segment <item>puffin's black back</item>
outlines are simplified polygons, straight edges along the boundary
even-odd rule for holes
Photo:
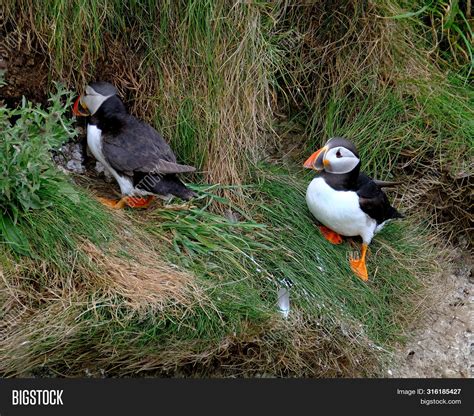
[[[172,150],[160,134],[152,127],[129,114],[119,97],[114,95],[105,101],[94,115],[90,117],[89,123],[97,126],[102,132],[102,147],[104,155],[111,167],[122,175],[129,176],[136,187],[154,193],[162,195],[172,194],[187,200],[196,194],[187,188],[176,175],[177,173],[190,172],[196,170],[190,166],[178,164]]]
[[[136,172],[133,176],[133,184],[138,188],[155,194],[164,195],[174,195],[184,200],[188,200],[196,195],[193,191],[186,187],[176,174],[166,175],[145,174],[140,172]]]
[[[386,195],[380,187],[369,177],[361,172],[358,179],[357,191],[356,192],[359,197],[359,204],[362,210],[372,218],[376,220],[377,224],[380,224],[385,221],[391,219],[400,218],[404,217],[393,207],[392,207]]]

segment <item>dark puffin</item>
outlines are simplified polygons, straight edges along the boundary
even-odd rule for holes
[[[110,207],[117,209],[123,208],[127,205],[131,207],[146,207],[153,199],[153,195],[165,197],[173,195],[185,200],[195,196],[194,192],[187,188],[177,176],[177,174],[196,171],[194,167],[176,163],[176,157],[170,147],[159,133],[149,125],[137,119],[128,113],[123,103],[117,95],[118,91],[112,84],[105,82],[94,82],[87,86],[84,94],[78,97],[73,108],[74,116],[87,116],[87,144],[92,153],[114,177],[120,186],[122,197],[119,201],[100,198],[101,202]]]
[[[367,248],[373,237],[385,224],[389,220],[403,216],[391,205],[386,195],[381,188],[385,186],[393,185],[394,183],[374,180],[359,171],[361,164],[358,153],[353,143],[344,138],[335,137],[329,140],[324,147],[311,155],[304,163],[304,167],[321,172],[311,182],[307,188],[306,197],[308,208],[316,219],[323,225],[320,229],[325,238],[333,244],[340,244],[342,240],[341,236],[360,236],[363,241],[360,259],[350,258],[350,264],[352,269],[357,276],[366,282],[368,275],[365,260]]]

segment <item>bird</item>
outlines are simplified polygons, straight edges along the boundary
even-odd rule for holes
[[[169,145],[157,131],[151,126],[129,114],[124,104],[118,96],[118,90],[110,83],[102,81],[95,81],[86,86],[85,93],[81,95],[75,100],[72,113],[77,117],[87,117],[87,144],[91,152],[97,160],[101,162],[119,184],[122,198],[117,201],[105,198],[98,198],[105,205],[114,209],[120,209],[128,206],[132,208],[147,208],[156,196],[165,197],[176,196],[184,200],[188,200],[197,195],[178,178],[177,174],[186,173],[195,171],[194,167],[177,163],[176,157]]]
[[[350,265],[353,272],[364,281],[368,280],[366,261],[367,248],[375,234],[380,231],[389,220],[404,217],[390,203],[382,188],[394,185],[398,182],[385,182],[373,179],[360,171],[361,163],[356,147],[350,140],[342,137],[333,137],[320,149],[313,153],[303,164],[304,168],[316,170],[318,174],[310,183],[306,192],[306,201],[310,212],[321,223],[320,230],[324,237],[333,244],[339,244],[343,241],[342,236],[351,237],[360,236],[362,239],[361,254],[359,258],[350,257]]]

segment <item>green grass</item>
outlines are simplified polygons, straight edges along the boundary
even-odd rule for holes
[[[159,238],[169,236],[173,250],[166,255],[175,263],[182,265],[202,278],[211,288],[212,298],[226,322],[232,322],[232,314],[251,321],[270,312],[276,313],[276,294],[278,289],[290,282],[293,307],[330,319],[361,323],[373,341],[384,343],[392,341],[402,333],[402,323],[394,317],[410,305],[406,298],[419,288],[418,276],[410,270],[419,248],[413,232],[405,224],[391,224],[371,249],[378,254],[370,257],[369,264],[373,282],[367,285],[354,276],[348,267],[348,256],[351,249],[349,245],[335,246],[328,244],[319,233],[306,207],[304,193],[307,181],[299,179],[297,175],[277,172],[275,174],[261,173],[256,177],[257,185],[250,188],[249,205],[256,221],[235,222],[201,208],[179,211],[156,210],[146,217],[146,230]],[[205,339],[215,332],[205,330],[198,338]],[[201,194],[213,197],[209,190],[201,189]],[[423,267],[430,269],[427,260]],[[390,253],[389,245],[395,246]]]
[[[67,271],[73,261],[87,262],[87,260],[78,248],[78,243],[84,239],[88,239],[98,245],[106,246],[114,237],[114,221],[98,202],[93,200],[91,196],[78,189],[76,194],[77,200],[73,203],[60,193],[47,195],[52,205],[46,209],[30,211],[21,216],[15,225],[15,232],[22,236],[27,245],[20,253],[37,260],[45,261],[63,271]],[[17,246],[13,245],[9,238],[4,238],[3,243],[18,252]]]
[[[131,221],[153,236],[147,242],[156,244],[162,258],[194,274],[198,286],[202,288],[206,300],[188,305],[171,304],[164,310],[154,313],[152,303],[142,312],[129,308],[119,293],[105,294],[91,287],[61,312],[67,328],[71,325],[66,338],[62,327],[45,337],[52,329],[46,325],[27,337],[33,345],[20,364],[10,358],[2,360],[9,375],[21,371],[39,371],[38,361],[46,360],[45,368],[59,374],[81,374],[85,366],[94,372],[101,368],[111,375],[169,371],[173,368],[186,372],[187,363],[196,363],[194,375],[214,373],[212,362],[231,366],[246,360],[241,351],[251,345],[257,358],[254,366],[246,370],[247,375],[267,370],[278,375],[292,374],[291,366],[305,367],[298,354],[308,348],[321,363],[300,373],[317,376],[331,361],[330,354],[336,351],[341,360],[363,359],[372,364],[378,360],[376,347],[386,348],[403,338],[405,325],[409,322],[421,283],[420,278],[434,270],[421,235],[405,223],[391,224],[373,242],[368,262],[370,281],[367,285],[353,275],[348,266],[349,245],[332,246],[321,237],[305,207],[303,193],[306,181],[297,175],[277,171],[256,174],[256,184],[247,190],[254,219],[229,220],[206,210],[204,202],[217,197],[215,187],[198,187],[203,200],[196,208],[185,210],[156,209],[147,215],[130,213]],[[277,307],[277,289],[290,283],[291,311],[287,322],[281,317]],[[322,350],[319,342],[311,344],[312,337],[295,344],[296,333],[289,331],[281,338],[281,326],[288,325],[301,336],[315,329],[329,346]],[[348,368],[346,373],[356,375],[371,373],[369,365],[366,369]],[[272,364],[266,363],[260,355],[276,358],[279,354],[286,359]],[[94,351],[113,351],[114,355],[103,359]],[[46,316],[53,302],[46,302],[42,307]],[[227,357],[225,351],[235,351]]]

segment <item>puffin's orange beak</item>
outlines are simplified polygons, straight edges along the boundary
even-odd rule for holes
[[[89,114],[86,107],[83,104],[81,100],[82,96],[79,96],[76,100],[74,104],[72,112],[73,112],[73,115],[77,117],[82,116],[88,116]],[[88,112],[82,112],[79,108],[79,104],[81,104],[81,107],[85,109]]]
[[[324,169],[324,158],[325,154],[328,149],[326,145],[324,147],[320,149],[314,153],[305,161],[303,165],[305,168],[312,169],[318,171],[320,171]]]

